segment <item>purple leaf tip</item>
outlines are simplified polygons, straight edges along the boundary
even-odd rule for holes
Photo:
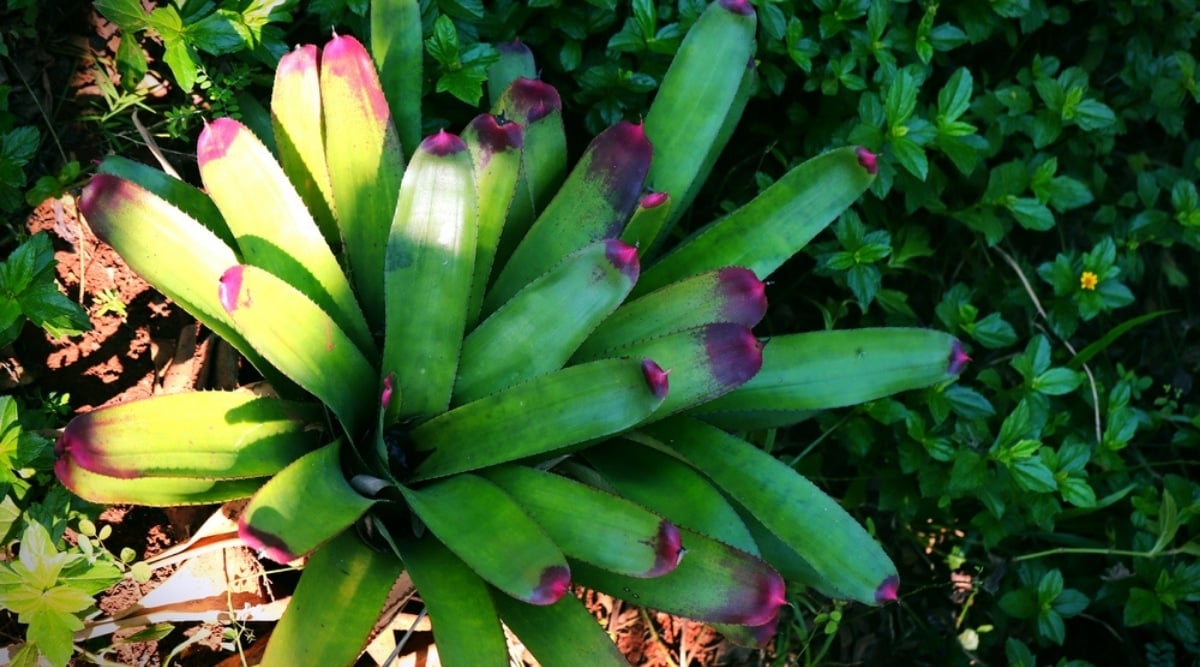
[[[605,252],[607,260],[617,269],[623,273],[632,281],[636,281],[640,270],[640,266],[636,247],[615,239],[608,239],[606,243]]]
[[[219,301],[226,312],[232,313],[240,306],[250,306],[249,294],[243,299],[241,295],[244,269],[243,265],[236,265],[226,270],[219,279],[218,295]]]
[[[971,359],[966,353],[962,344],[959,340],[955,339],[952,344],[947,366],[947,373],[954,375],[959,375]]]
[[[664,520],[659,523],[659,528],[655,543],[656,558],[654,566],[645,576],[649,578],[661,576],[673,571],[679,564],[686,552],[682,545],[682,538],[679,530],[671,521]]]
[[[880,604],[897,601],[898,597],[899,579],[897,575],[891,575],[884,580],[876,590],[875,595],[875,601]]]
[[[669,391],[669,386],[668,371],[664,371],[657,363],[650,359],[643,359],[641,363],[644,377],[654,397],[660,400],[665,399]]]
[[[449,133],[444,130],[440,130],[437,134],[430,136],[423,140],[419,148],[421,150],[438,157],[444,157],[458,153],[466,150],[466,145],[459,136]]]
[[[565,566],[552,566],[543,570],[539,583],[527,599],[528,603],[544,606],[554,604],[564,595],[570,585],[570,570]]]
[[[524,128],[520,123],[509,121],[497,116],[485,113],[477,116],[470,123],[465,134],[472,136],[481,150],[481,158],[485,165],[492,155],[509,150],[518,149],[523,146]]]
[[[710,325],[704,330],[705,344],[709,367],[714,378],[723,391],[731,390],[751,379],[761,368],[763,343],[756,338],[748,327],[738,324],[726,323]]]
[[[504,110],[511,116],[523,119],[527,123],[532,123],[562,109],[561,98],[554,87],[538,79],[519,77],[511,85],[507,95],[511,106]]]
[[[650,209],[658,207],[666,203],[670,196],[665,192],[651,192],[642,196],[639,206],[644,209]]]
[[[247,514],[243,514],[238,520],[238,533],[240,538],[247,546],[261,555],[281,564],[286,564],[299,558],[301,554],[294,554],[287,547],[286,543],[278,536],[258,531],[247,521]]]
[[[749,16],[754,14],[754,9],[748,0],[720,0],[720,5],[725,9],[734,13]]]
[[[751,326],[755,325],[764,317],[767,307],[767,300],[765,294],[765,285],[751,270],[740,267],[726,267],[718,271],[719,290],[723,301],[721,314],[725,321]]]
[[[859,164],[871,175],[876,175],[878,170],[877,155],[864,147],[859,146],[855,150]]]
[[[585,151],[588,177],[603,184],[605,198],[610,202],[614,211],[623,212],[620,217],[622,225],[639,201],[652,156],[652,147],[642,124],[621,121],[596,136]]]

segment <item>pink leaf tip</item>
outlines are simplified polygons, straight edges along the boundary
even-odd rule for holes
[[[226,270],[219,279],[218,298],[222,306],[228,313],[232,313],[240,306],[250,306],[250,300],[248,294],[243,300],[242,293],[242,288],[244,268],[242,265],[236,265]]]
[[[971,359],[966,353],[962,344],[959,340],[955,339],[952,344],[947,366],[947,373],[954,375],[960,374]]]
[[[644,377],[654,397],[661,400],[667,397],[669,390],[669,372],[662,369],[657,363],[650,359],[643,359],[641,363]]]
[[[509,115],[517,117],[527,123],[532,123],[562,109],[561,98],[554,87],[538,79],[519,77],[511,85],[507,96],[511,102],[511,106],[505,110]]]
[[[547,568],[542,572],[539,583],[527,599],[528,603],[544,606],[554,604],[565,594],[570,584],[570,570],[564,566],[552,566]]]
[[[393,396],[394,388],[393,383],[394,373],[388,373],[383,380],[383,389],[381,393],[381,407],[386,410]]]
[[[608,239],[606,243],[605,252],[607,260],[617,269],[623,273],[632,281],[636,281],[640,270],[640,266],[636,247],[615,239]]]
[[[871,175],[876,175],[878,170],[877,155],[864,147],[859,146],[855,150],[859,164]]]
[[[435,134],[423,140],[419,148],[421,150],[438,157],[446,157],[466,150],[466,145],[459,136],[449,133],[444,130],[440,130]]]
[[[644,209],[650,209],[659,207],[666,203],[670,196],[665,192],[651,192],[642,196],[639,206]]]
[[[898,597],[899,579],[897,575],[891,575],[884,580],[876,590],[875,595],[875,601],[880,604],[897,601]]]

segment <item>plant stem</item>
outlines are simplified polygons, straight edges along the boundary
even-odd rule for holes
[[[1056,555],[1098,555],[1125,556],[1137,558],[1152,558],[1164,556],[1170,556],[1185,553],[1185,549],[1179,548],[1157,552],[1085,547],[1058,547],[1051,549],[1019,556],[1012,558],[1010,562],[1018,562]]]

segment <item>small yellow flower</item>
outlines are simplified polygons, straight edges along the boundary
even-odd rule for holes
[[[1080,287],[1084,290],[1094,291],[1098,282],[1098,277],[1094,272],[1088,271],[1083,271],[1080,278]]]

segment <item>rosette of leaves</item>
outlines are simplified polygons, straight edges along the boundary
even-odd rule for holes
[[[271,391],[201,392],[159,397],[88,413],[70,422],[56,445],[58,477],[75,492],[93,501],[167,505],[251,498],[238,524],[243,540],[279,563],[308,557],[293,600],[274,633],[263,664],[348,664],[361,652],[393,584],[406,572],[431,614],[444,662],[463,665],[506,664],[503,620],[544,664],[625,664],[605,634],[568,589],[573,581],[643,605],[711,623],[746,644],[767,641],[785,601],[785,580],[872,605],[896,599],[897,570],[875,540],[826,493],[731,431],[791,424],[817,411],[953,379],[966,358],[950,335],[915,328],[803,333],[759,339],[751,331],[766,311],[763,280],[855,201],[875,177],[875,156],[861,148],[837,148],[801,164],[745,206],[668,248],[666,233],[695,195],[740,115],[752,85],[755,13],[745,0],[714,2],[686,36],[643,125],[621,122],[596,137],[568,172],[559,95],[537,79],[527,50],[505,47],[489,81],[494,106],[457,135],[441,132],[420,142],[406,161],[399,141],[419,122],[419,60],[394,62],[394,48],[420,31],[416,3],[376,4],[372,52],[390,75],[381,82],[368,50],[350,36],[294,50],[278,65],[267,142],[234,119],[214,119],[199,138],[198,159],[206,193],[123,159],[109,159],[83,193],[82,208],[93,228],[151,283],[236,347],[267,381]]]

